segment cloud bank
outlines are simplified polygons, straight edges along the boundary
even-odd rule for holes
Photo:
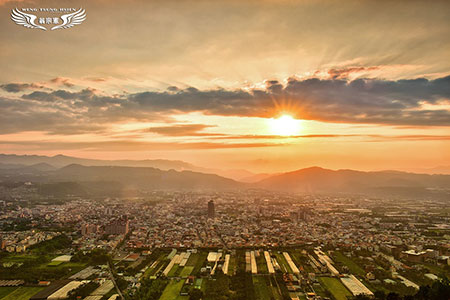
[[[409,79],[393,81],[380,79],[360,79],[350,80],[342,77],[347,71],[333,70],[329,79],[313,78],[304,79],[290,78],[284,84],[274,80],[267,80],[265,88],[225,89],[221,88],[202,90],[191,87],[183,89],[170,87],[165,91],[149,91],[112,95],[87,87],[78,88],[73,86],[68,79],[58,80],[64,89],[47,90],[34,83],[7,83],[0,86],[3,91],[0,101],[0,110],[2,114],[0,121],[0,133],[11,133],[34,130],[46,131],[50,133],[67,134],[104,131],[113,123],[128,121],[166,121],[173,115],[194,112],[198,112],[208,115],[254,117],[273,117],[282,112],[290,113],[302,119],[341,123],[356,123],[409,126],[450,126],[450,76],[429,80],[425,78]],[[174,135],[199,131],[207,127],[201,125],[190,125],[173,129],[153,128],[149,131]]]

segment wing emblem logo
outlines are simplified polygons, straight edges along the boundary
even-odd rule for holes
[[[11,17],[12,21],[19,25],[23,26],[30,29],[40,29],[46,31],[48,27],[42,26],[51,24],[55,25],[49,29],[53,30],[70,28],[74,26],[82,23],[86,18],[86,13],[85,9],[81,8],[73,13],[64,14],[59,17],[38,17],[35,15],[27,12],[27,13],[16,8],[11,11]]]

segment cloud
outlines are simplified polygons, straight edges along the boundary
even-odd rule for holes
[[[28,84],[30,83],[8,83],[10,84],[6,84],[0,85],[0,88],[8,92],[13,93],[17,93],[25,91],[32,88],[34,89],[38,89],[45,88],[44,86],[39,84],[34,83]]]
[[[57,77],[50,80],[51,83],[56,83],[56,84],[71,88],[72,87],[76,84],[71,83],[68,78]]]
[[[150,132],[168,136],[203,136],[218,135],[216,134],[203,133],[199,132],[206,128],[215,127],[211,125],[197,124],[178,124],[172,126],[152,127],[145,130],[145,132]]]
[[[305,79],[291,78],[284,84],[274,80],[266,82],[265,89],[225,89],[221,88],[201,90],[192,87],[181,89],[173,87],[165,91],[148,91],[124,94],[111,94],[87,87],[75,92],[63,89],[51,91],[36,91],[25,93],[27,86],[10,84],[1,85],[4,90],[25,92],[18,97],[0,97],[0,107],[2,114],[0,121],[0,133],[36,130],[67,134],[71,132],[103,130],[114,123],[133,120],[146,122],[155,121],[163,122],[171,119],[172,115],[194,112],[198,112],[208,115],[252,117],[273,117],[283,112],[289,113],[300,119],[315,120],[327,122],[377,124],[403,126],[450,126],[450,111],[447,105],[439,105],[450,100],[450,76],[430,80],[423,78],[399,80],[395,81],[379,79],[357,79],[353,80],[333,78],[328,79],[312,78]],[[202,124],[190,125],[178,125],[171,128],[157,127],[149,130],[161,134],[171,135],[182,134],[201,134],[201,130],[205,129]]]
[[[352,74],[358,73],[359,74],[377,70],[380,68],[377,66],[373,66],[371,67],[353,67],[338,69],[329,69],[328,73],[332,79],[344,79],[348,78],[349,75]]]
[[[270,143],[232,143],[210,142],[188,142],[184,143],[180,142],[152,142],[129,140],[116,140],[112,141],[67,142],[43,141],[0,141],[0,145],[5,145],[24,146],[29,149],[38,150],[52,150],[56,149],[61,150],[71,150],[102,151],[108,150],[109,151],[135,151],[158,150],[191,150],[214,149],[254,148],[269,147],[276,147],[282,145],[281,143],[276,144]]]

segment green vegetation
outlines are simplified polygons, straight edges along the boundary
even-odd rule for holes
[[[170,277],[174,277],[177,272],[178,268],[179,270],[179,265],[177,264],[178,265],[173,265],[169,272],[167,276]]]
[[[16,287],[0,287],[0,299],[4,298],[6,296],[18,288]]]
[[[30,250],[24,253],[8,253],[1,256],[0,263],[0,280],[17,279],[22,279],[29,283],[36,283],[40,280],[52,280],[64,278],[84,268],[86,264],[82,262],[75,263],[55,262],[50,261],[56,256],[55,252],[67,248],[71,246],[71,239],[63,234],[53,238],[53,239],[41,242],[30,247]]]
[[[270,277],[266,276],[253,276],[253,282],[255,293],[256,299],[262,300],[281,299],[281,295],[279,295],[276,291],[276,289],[272,289]]]
[[[55,237],[49,240],[41,242],[31,246],[30,247],[29,249],[33,252],[43,253],[45,254],[54,252],[58,250],[65,249],[71,247],[72,243],[71,239],[66,235],[65,234],[61,234],[61,235]]]
[[[15,264],[11,266],[7,265],[6,267],[0,262],[0,279],[22,279],[29,283],[36,283],[40,280],[51,280],[60,279],[79,271],[85,267],[85,264],[81,263],[64,263],[57,265],[49,265],[51,256],[45,255],[24,260],[24,262],[19,264]]]
[[[141,288],[137,290],[137,291],[133,296],[129,297],[126,299],[135,300],[159,299],[166,287],[169,281],[166,279],[159,278],[154,280],[152,280],[144,278],[141,282]]]
[[[261,274],[268,273],[267,264],[264,255],[262,251],[260,251],[260,254],[256,259],[258,274]]]
[[[253,283],[251,274],[247,273],[240,268],[235,275],[230,278],[230,286],[232,291],[232,295],[231,299],[236,300],[252,300],[256,299],[255,294],[253,287]]]
[[[186,277],[190,275],[194,268],[193,266],[185,266],[182,270],[180,274],[180,277]]]
[[[199,252],[201,253],[197,253],[191,254],[191,255],[186,265],[187,266],[194,266],[194,268],[191,273],[193,275],[197,275],[200,273],[200,269],[201,269],[207,257],[207,252]]]
[[[228,276],[223,274],[222,272],[217,272],[217,274],[213,280],[207,280],[206,284],[205,295],[204,299],[207,300],[222,300],[229,299],[230,293],[230,280]]]
[[[346,265],[350,272],[355,275],[361,276],[365,276],[366,272],[350,258],[342,254],[341,252],[337,251],[335,251],[333,256],[334,260],[342,264]]]
[[[43,289],[44,288],[38,287],[19,287],[9,294],[1,299],[2,300],[27,300],[32,296],[39,292],[39,291]]]
[[[347,300],[347,297],[352,295],[348,289],[341,283],[339,279],[334,278],[330,277],[320,277],[319,280],[323,285],[332,295],[336,300]]]
[[[450,283],[448,279],[435,281],[432,285],[421,286],[419,290],[413,295],[408,295],[402,296],[394,292],[390,292],[386,293],[379,291],[374,292],[375,298],[379,300],[440,300],[449,299],[450,291]],[[372,298],[365,296],[359,295],[354,298],[356,300],[371,300]]]
[[[275,253],[275,254],[277,261],[281,268],[283,272],[288,273],[292,273],[292,271],[287,262],[282,253]]]
[[[72,257],[71,262],[80,262],[85,263],[91,265],[96,265],[107,264],[108,262],[112,263],[112,260],[106,251],[102,249],[94,249],[88,253],[78,252]]]
[[[191,289],[191,291],[189,293],[189,300],[199,300],[203,298],[203,293],[200,289],[194,288],[195,289]]]
[[[162,300],[172,300],[177,299],[182,288],[184,284],[184,280],[177,281],[175,280],[171,280],[164,290],[163,293],[159,299]],[[153,299],[155,298],[150,298]]]
[[[235,274],[233,273],[237,270],[236,269],[237,260],[235,255],[231,255],[228,268],[228,274]]]

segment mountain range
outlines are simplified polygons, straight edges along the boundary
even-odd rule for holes
[[[59,168],[73,164],[78,164],[86,166],[112,166],[135,167],[147,167],[156,168],[162,170],[171,170],[182,171],[187,170],[197,172],[215,174],[228,178],[239,180],[247,178],[252,182],[254,176],[260,174],[255,174],[246,170],[238,169],[225,170],[205,168],[199,167],[189,163],[179,160],[151,159],[143,160],[105,160],[80,158],[62,155],[61,154],[53,156],[29,155],[0,154],[0,169],[7,169],[18,168],[41,164],[46,164],[55,168]]]
[[[440,175],[418,174],[395,171],[366,172],[351,170],[332,170],[314,167],[273,175],[267,174],[253,175],[251,180],[245,180],[239,181],[199,170],[194,166],[180,161],[156,160],[130,161],[126,160],[110,161],[83,159],[59,155],[54,157],[40,156],[28,156],[8,155],[0,154],[0,182],[7,182],[31,181],[50,187],[50,194],[53,187],[61,193],[75,193],[79,190],[88,193],[95,191],[107,194],[111,191],[136,190],[236,190],[253,188],[276,191],[300,193],[354,193],[372,195],[397,195],[416,198],[421,197],[437,197],[450,199],[450,175]]]

